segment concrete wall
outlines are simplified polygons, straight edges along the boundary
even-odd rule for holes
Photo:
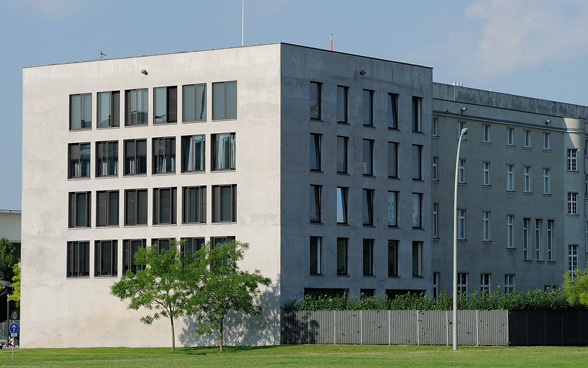
[[[3,237],[7,239],[12,242],[21,242],[21,211],[10,211],[0,210],[0,238]]]

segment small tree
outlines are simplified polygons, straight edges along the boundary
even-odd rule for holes
[[[20,303],[20,286],[21,276],[20,259],[19,262],[15,264],[14,263],[13,270],[14,275],[12,279],[13,281],[12,283],[13,293],[10,295],[9,300],[16,302],[18,306]]]
[[[0,280],[10,281],[14,275],[13,272],[13,267],[18,261],[18,254],[19,252],[16,246],[7,239],[3,237],[0,240]]]
[[[201,265],[205,265],[206,275],[200,284],[192,287],[201,286],[200,292],[192,300],[191,307],[196,319],[199,324],[196,333],[201,334],[219,330],[219,343],[220,351],[223,352],[223,336],[226,315],[231,311],[240,311],[247,315],[260,315],[263,307],[255,304],[255,299],[259,296],[259,285],[269,286],[271,282],[270,278],[263,277],[258,269],[251,273],[239,269],[238,262],[243,259],[244,251],[249,248],[247,243],[233,242],[219,245],[213,248],[207,243],[199,260]]]
[[[563,288],[568,298],[568,302],[572,305],[579,303],[583,305],[588,305],[588,268],[582,270],[575,270],[573,273],[569,271],[564,274]]]

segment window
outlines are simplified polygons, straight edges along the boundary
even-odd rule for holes
[[[422,98],[413,96],[412,99],[412,128],[413,132],[422,132]]]
[[[524,136],[523,147],[529,148],[530,146],[531,148],[531,131],[529,130],[524,130]]]
[[[466,160],[462,159],[460,159],[458,163],[458,183],[466,183],[466,175],[465,170]]]
[[[126,111],[125,118],[125,126],[142,125],[147,125],[148,121],[148,89],[136,89],[134,90],[129,90],[125,91],[125,104],[126,102],[125,111]]]
[[[395,178],[399,177],[398,176],[398,143],[392,142],[388,142],[388,177]]]
[[[485,143],[489,143],[491,142],[490,137],[490,125],[484,124],[482,127],[482,142]]]
[[[457,137],[458,141],[461,135],[462,130],[466,127],[466,123],[462,121],[458,121],[457,124]],[[466,140],[468,136],[464,135],[462,136],[462,140]]]
[[[433,120],[432,133],[433,137],[439,137],[438,124],[439,120],[438,118],[434,118]]]
[[[435,300],[439,300],[439,291],[440,277],[440,273],[438,272],[434,272],[433,275],[433,297]]]
[[[482,185],[487,186],[491,185],[490,184],[490,162],[483,162],[483,168]]]
[[[165,238],[161,238],[163,239],[152,239],[151,241],[152,247],[156,247],[159,253],[163,250],[168,251],[170,250],[171,242],[174,239]]]
[[[82,227],[90,227],[90,220],[91,198],[91,192],[69,192],[69,217],[68,226],[69,228]]]
[[[433,238],[439,239],[439,211],[438,207],[439,207],[438,203],[433,203],[433,214],[432,212],[433,218]]]
[[[491,274],[486,273],[482,273],[481,276],[480,286],[480,290],[482,294],[488,294],[490,293],[491,283],[490,285],[491,278]]]
[[[111,176],[118,176],[118,141],[110,141],[108,142],[96,142],[96,177]]]
[[[432,180],[437,181],[438,181],[438,157],[436,156],[433,157],[432,166]]]
[[[347,206],[348,192],[348,188],[337,187],[337,224],[348,224],[348,213]]]
[[[423,243],[419,241],[413,241],[412,244],[412,276],[415,277],[422,277],[422,245]]]
[[[363,124],[365,126],[373,126],[373,91],[364,89],[363,92],[363,108],[362,106]]]
[[[398,129],[398,94],[388,94],[388,99],[387,103],[388,111],[388,124],[387,124],[389,129]]]
[[[542,220],[536,218],[535,223],[535,258],[536,262],[541,260],[541,234]]]
[[[415,180],[421,180],[422,178],[422,146],[418,145],[412,145],[412,179]]]
[[[125,166],[124,170],[125,175],[131,175],[146,174],[147,158],[147,148],[145,139],[139,139],[137,140],[125,140],[124,143]]]
[[[569,192],[568,193],[568,206],[567,213],[570,214],[578,214],[577,209],[577,193]]]
[[[398,276],[398,242],[395,240],[388,240],[388,275],[389,277],[393,277]]]
[[[96,198],[97,203],[96,224],[97,227],[108,226],[118,226],[119,222],[118,220],[119,214],[119,190],[113,191],[96,191],[97,200]]]
[[[206,199],[207,195],[206,190],[206,186],[201,186],[197,187],[183,187],[182,199],[183,201],[183,223],[206,223]]]
[[[211,237],[211,244],[212,248],[219,246],[223,244],[228,244],[236,240],[234,236],[226,236],[224,237]]]
[[[412,227],[415,228],[422,228],[422,194],[418,193],[412,193]]]
[[[140,250],[138,249],[146,247],[146,239],[128,239],[123,241],[123,275],[130,271],[134,274],[136,274],[138,270],[142,270],[146,267],[143,265],[137,265],[135,258],[135,254]]]
[[[201,249],[205,244],[205,239],[201,237],[196,238],[182,238],[183,244],[181,251],[183,255],[189,259],[194,259],[195,253]]]
[[[567,171],[577,171],[577,149],[568,149],[567,152]]]
[[[310,275],[321,275],[321,264],[322,260],[321,255],[321,246],[322,238],[318,237],[310,237]]]
[[[348,137],[337,136],[337,173],[347,173],[347,155]]]
[[[529,258],[528,254],[529,242],[529,235],[530,219],[528,218],[524,218],[523,221],[523,260],[528,260]]]
[[[147,189],[132,189],[125,191],[125,225],[129,226],[138,225],[147,225]]]
[[[339,276],[348,275],[348,239],[344,238],[337,238],[337,275]]]
[[[457,230],[458,234],[457,235],[459,240],[465,240],[466,238],[466,210],[460,209],[458,209],[457,214],[457,225],[458,229]]]
[[[466,273],[458,273],[457,289],[459,294],[463,294],[467,295],[468,291],[468,274]]]
[[[153,138],[153,174],[171,173],[175,173],[175,164],[176,152],[175,137],[169,137],[165,138]]]
[[[316,82],[310,82],[310,118],[320,120],[321,118],[321,84]]]
[[[548,220],[547,223],[547,235],[546,239],[547,245],[547,261],[553,261],[553,238],[554,220]]]
[[[509,191],[514,191],[514,165],[508,164],[506,166],[506,190]]]
[[[321,222],[321,192],[322,186],[318,185],[310,185],[310,222],[314,222],[319,223]]]
[[[321,134],[316,134],[310,133],[310,145],[309,143],[310,150],[310,171],[321,171]]]
[[[205,170],[205,135],[195,135],[191,136],[182,136],[182,172],[201,172]]]
[[[551,193],[550,176],[550,169],[548,168],[543,168],[543,172],[542,176],[543,180],[543,194],[549,194]]]
[[[92,129],[92,96],[91,92],[86,94],[80,94],[70,95],[70,130]]]
[[[177,89],[176,85],[171,87],[166,87],[154,88],[154,124],[169,123],[177,122]]]
[[[506,128],[506,145],[511,146],[515,145],[514,144],[514,128]]]
[[[575,272],[578,268],[578,246],[576,245],[568,245],[568,271],[570,271],[573,277],[575,276]]]
[[[543,136],[542,143],[542,148],[545,150],[549,150],[550,148],[550,133],[544,132],[543,131],[542,138]]]
[[[365,175],[369,175],[369,176],[373,175],[373,145],[374,141],[372,140],[364,139],[363,142],[363,174]]]
[[[363,275],[374,276],[373,261],[373,251],[374,239],[363,239]]]
[[[523,192],[528,193],[532,192],[531,191],[531,167],[527,166],[523,166]]]
[[[116,91],[111,92],[106,92],[98,93],[98,128],[113,127],[119,127],[120,123],[120,92]]]
[[[505,294],[507,294],[513,292],[515,288],[515,275],[513,274],[505,274],[505,281],[504,290]]]
[[[117,258],[118,253],[117,250],[117,240],[108,240],[106,241],[95,241],[95,253],[94,260],[95,264],[94,266],[95,276],[117,276],[117,265],[118,267]]]
[[[491,241],[491,213],[487,211],[483,211],[483,241]]]
[[[513,229],[514,219],[514,215],[507,215],[507,219],[506,223],[507,229],[507,248],[514,248],[514,234]]]
[[[213,207],[212,212],[212,222],[237,222],[237,185],[217,185],[212,187],[212,203]]]
[[[207,103],[206,98],[206,84],[195,84],[191,85],[184,85],[183,88],[182,104],[183,108],[183,122],[204,121],[207,119],[206,110]]]
[[[71,242],[67,242],[67,277],[88,277],[89,275],[90,252],[89,241],[73,241]]]
[[[177,188],[153,188],[153,224],[176,224]]]
[[[363,189],[363,225],[373,225],[373,202],[374,190],[368,189]]]
[[[348,105],[348,87],[337,86],[337,122],[347,123],[348,119],[347,115]]]
[[[75,143],[73,144],[69,144],[69,163],[68,178],[75,178],[90,177],[90,143]]]
[[[211,136],[212,144],[212,157],[211,159],[213,171],[222,170],[235,170],[236,166],[236,133],[225,133],[223,134],[214,134]]]
[[[397,217],[398,212],[397,201],[398,196],[398,192],[392,191],[388,191],[388,226],[395,227],[399,224],[397,223],[398,215]]]
[[[236,80],[231,82],[221,82],[212,84],[212,99],[213,120],[232,119],[237,119],[237,84]]]

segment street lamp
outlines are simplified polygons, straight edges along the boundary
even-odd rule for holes
[[[0,284],[7,288],[7,293],[6,292],[7,298],[7,310],[6,329],[6,336],[8,342],[9,331],[8,329],[9,327],[9,302],[10,292],[8,289],[11,288],[12,284],[11,282],[3,280],[0,280]]]
[[[452,318],[453,332],[453,351],[457,350],[457,280],[457,216],[457,200],[458,178],[458,172],[461,143],[464,135],[468,133],[468,128],[462,128],[459,137],[456,158],[455,174],[454,193],[454,215],[453,219],[454,221],[453,254],[453,314]]]

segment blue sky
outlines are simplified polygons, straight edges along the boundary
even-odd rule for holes
[[[588,0],[411,0],[245,0],[245,45],[284,42],[328,49],[330,34],[334,34],[334,50],[356,54],[434,67],[434,81],[444,83],[461,82],[464,86],[584,105],[588,104]],[[241,45],[241,0],[0,0],[0,108],[3,112],[0,117],[0,209],[21,209],[21,151],[22,67],[97,59],[102,51],[111,58],[237,46]]]

